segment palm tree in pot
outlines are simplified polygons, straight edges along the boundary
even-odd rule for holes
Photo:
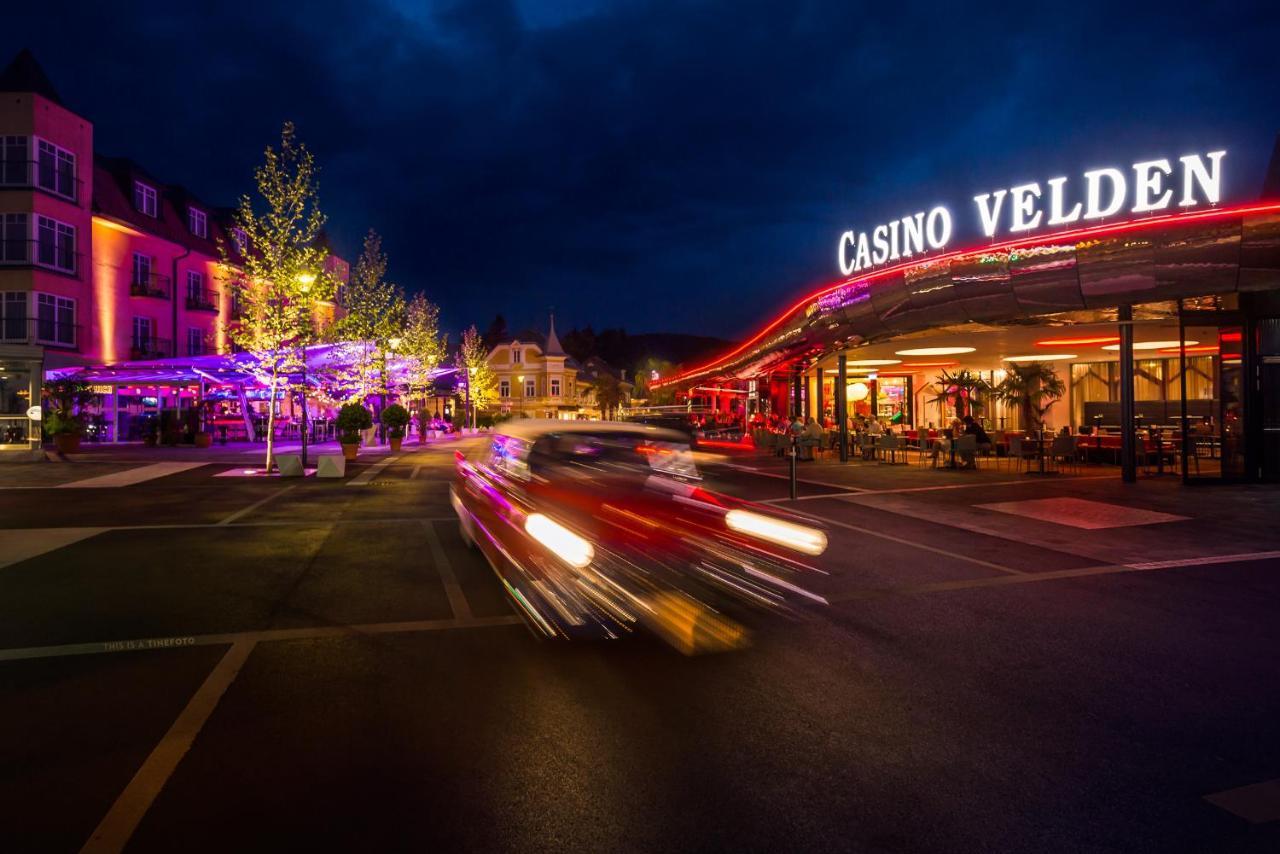
[[[77,451],[84,431],[87,418],[84,410],[94,399],[96,395],[88,384],[80,382],[62,381],[51,381],[44,384],[44,395],[49,404],[49,411],[44,424],[44,430],[53,437],[57,451],[64,454]]]
[[[1050,363],[1034,362],[1013,365],[1008,370],[1005,377],[994,389],[994,395],[1000,401],[1017,409],[1020,413],[1022,429],[1029,431],[1041,429],[1044,416],[1055,401],[1062,397],[1066,390],[1065,382],[1060,378]]]
[[[934,385],[941,391],[928,402],[944,406],[954,406],[955,418],[962,418],[966,415],[981,411],[984,405],[980,396],[990,390],[990,385],[982,376],[967,369],[960,369],[953,374],[945,370],[934,381]]]

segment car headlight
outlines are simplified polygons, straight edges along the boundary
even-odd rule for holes
[[[524,523],[526,532],[562,560],[576,568],[583,568],[590,564],[594,556],[594,549],[589,542],[543,514],[534,513],[527,516]]]
[[[825,533],[821,530],[752,512],[738,509],[728,511],[725,517],[726,525],[732,530],[795,550],[808,555],[820,555],[826,550],[828,542]]]

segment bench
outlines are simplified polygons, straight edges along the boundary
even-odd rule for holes
[[[340,454],[323,454],[318,456],[316,477],[321,478],[345,478],[345,457]]]

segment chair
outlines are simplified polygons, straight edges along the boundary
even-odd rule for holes
[[[1055,437],[1051,445],[1050,451],[1051,459],[1061,467],[1070,466],[1074,468],[1077,464],[1077,447],[1074,437],[1060,435]]]
[[[1036,458],[1037,453],[1034,447],[1028,447],[1024,442],[1024,438],[1020,435],[1012,435],[1009,440],[1009,450],[1006,458],[1012,467],[1015,461],[1021,470],[1026,471],[1028,461]]]
[[[879,444],[879,450],[881,454],[881,462],[887,462],[891,465],[907,464],[906,455],[906,445],[899,436],[892,434],[881,437]],[[900,463],[897,458],[900,451],[903,458]]]

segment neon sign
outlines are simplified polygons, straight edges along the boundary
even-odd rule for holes
[[[1036,181],[973,196],[982,233],[990,239],[1003,232],[1016,235],[1043,227],[1058,228],[1082,221],[1105,219],[1126,210],[1137,215],[1167,210],[1177,197],[1178,208],[1219,203],[1221,196],[1221,164],[1225,150],[1203,154],[1193,154],[1177,158],[1177,169],[1168,158],[1132,163],[1132,183],[1123,170],[1111,166],[1084,172],[1082,196],[1069,198],[1067,176],[1048,179],[1044,187]],[[837,257],[840,271],[845,276],[946,247],[952,235],[952,215],[945,206],[936,206],[927,213],[919,212],[871,229],[869,240],[867,232],[844,231],[838,240]]]

